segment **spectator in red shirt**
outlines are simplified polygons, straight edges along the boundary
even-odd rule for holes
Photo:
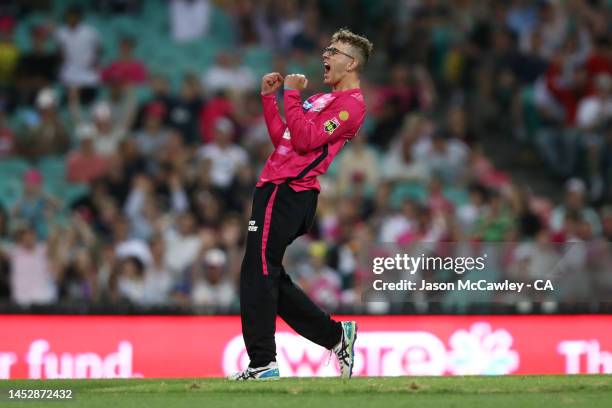
[[[68,156],[67,167],[67,179],[73,183],[89,183],[93,180],[105,174],[108,168],[108,159],[104,156],[96,153],[94,142],[96,131],[92,125],[88,124],[83,124],[77,130],[77,136],[80,141],[79,149],[71,152]]]
[[[148,80],[148,72],[144,63],[134,58],[133,52],[135,45],[135,40],[129,37],[125,37],[120,40],[119,53],[118,59],[110,63],[102,72],[102,78],[104,82],[109,82],[113,83],[118,82],[128,84],[141,84]]]
[[[215,127],[217,120],[218,120],[224,117],[233,118],[234,114],[234,106],[224,91],[219,91],[204,107],[201,111],[199,125],[200,133],[203,143],[207,143],[211,142],[214,136],[214,131],[212,131]]]
[[[563,48],[558,54],[554,56],[545,75],[546,84],[549,91],[557,103],[563,108],[564,114],[564,123],[566,127],[574,127],[579,100],[588,94],[588,76],[585,67],[577,64],[576,42],[570,39],[566,43]]]
[[[593,51],[586,60],[585,65],[588,75],[591,90],[593,87],[593,80],[598,74],[605,73],[612,75],[612,40],[608,37],[602,37],[595,40]]]

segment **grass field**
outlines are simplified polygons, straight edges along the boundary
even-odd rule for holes
[[[271,382],[234,383],[221,379],[66,380],[26,381],[16,380],[0,382],[0,406],[13,407],[93,407],[115,408],[132,407],[172,408],[177,407],[300,407],[356,407],[371,406],[387,408],[396,407],[496,407],[612,407],[612,376],[594,375],[590,376],[521,376],[499,377],[421,377],[355,378],[347,382],[337,378],[325,378],[283,379]],[[8,390],[17,388],[72,389],[74,398],[70,401],[28,401],[24,402],[8,401]]]

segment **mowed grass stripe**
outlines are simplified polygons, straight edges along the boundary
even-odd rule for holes
[[[0,383],[1,388],[50,388],[55,389],[70,388],[79,394],[146,393],[253,393],[280,394],[315,393],[335,395],[344,394],[404,393],[409,394],[482,394],[521,393],[596,392],[612,392],[612,375],[576,375],[574,376],[475,376],[453,377],[361,377],[345,380],[334,378],[283,378],[279,381],[267,382],[231,382],[224,379],[114,379],[92,380],[11,380]]]
[[[457,408],[489,407],[500,408],[539,408],[543,407],[612,408],[612,376],[530,376],[490,377],[412,377],[356,378],[348,381],[335,378],[287,378],[272,382],[257,382],[235,383],[222,379],[148,379],[9,381],[0,382],[2,393],[0,407],[19,408],[47,407],[54,408],[155,408],[232,407],[265,408],[280,406],[284,408],[323,407],[346,408],[366,407],[401,408],[405,407],[432,408],[450,407]],[[74,399],[70,401],[42,401],[6,402],[6,388],[73,389]]]

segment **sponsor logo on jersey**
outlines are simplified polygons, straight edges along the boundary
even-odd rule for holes
[[[315,112],[319,112],[323,110],[329,103],[335,99],[334,95],[329,94],[325,94],[313,101],[312,106],[312,110]]]
[[[344,110],[340,112],[338,116],[340,120],[344,121],[348,120],[349,116],[349,115],[348,111]]]
[[[330,136],[340,125],[340,123],[337,118],[333,117],[333,118],[329,120],[324,123],[324,129]]]

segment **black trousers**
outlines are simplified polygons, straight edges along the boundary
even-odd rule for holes
[[[252,211],[247,233],[246,252],[242,264],[240,282],[240,294],[241,316],[243,336],[252,367],[260,367],[276,360],[275,325],[277,314],[300,335],[323,347],[330,349],[340,341],[341,331],[341,324],[331,319],[329,315],[312,302],[308,297],[291,279],[282,266],[282,261],[286,248],[294,239],[308,231],[313,222],[317,204],[318,191],[313,190],[294,192],[287,183],[276,185],[270,183],[255,189]]]

